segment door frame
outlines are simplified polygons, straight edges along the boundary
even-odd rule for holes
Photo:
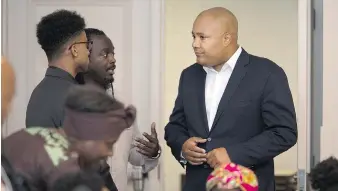
[[[312,108],[311,103],[311,80],[312,76],[311,71],[311,64],[312,56],[311,58],[312,44],[312,34],[313,20],[312,4],[311,0],[299,0],[298,3],[298,99],[297,115],[298,127],[298,154],[297,158],[298,164],[298,190],[309,190],[307,182],[308,182],[306,174],[311,170],[311,122],[311,112]]]
[[[310,165],[311,169],[315,165],[320,162],[321,157],[320,152],[321,154],[321,129],[323,125],[323,63],[323,0],[312,0],[312,17],[313,21],[312,34],[311,63],[312,69],[311,76],[312,74],[311,83],[311,93],[312,97],[311,99],[312,109],[312,113],[311,117],[312,121],[311,128],[311,161]]]
[[[153,102],[150,107],[150,115],[156,120],[154,121],[157,125],[157,130],[160,144],[163,148],[166,144],[164,138],[164,128],[160,126],[165,119],[163,119],[164,105],[164,87],[165,81],[164,77],[165,67],[165,53],[164,49],[165,45],[165,0],[151,0],[151,8],[152,44],[152,48],[151,52],[152,54],[151,81],[150,81],[152,89],[151,87],[150,99]],[[157,178],[159,182],[160,191],[165,191],[165,183],[163,163],[164,159],[163,156],[159,158],[159,163],[157,167]]]

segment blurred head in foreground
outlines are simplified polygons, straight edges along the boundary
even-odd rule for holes
[[[79,85],[73,87],[69,92],[66,99],[65,118],[63,126],[63,129],[72,146],[72,150],[75,150],[78,154],[86,159],[85,162],[89,164],[95,161],[107,158],[107,157],[112,155],[112,148],[114,144],[118,139],[121,133],[132,125],[136,116],[136,110],[133,106],[126,107],[121,103],[111,97],[102,89],[92,85]]]
[[[63,176],[56,180],[51,190],[54,191],[108,191],[108,190],[105,186],[104,182],[99,175],[98,175],[94,173],[90,173],[82,171],[80,171],[80,172],[67,174],[63,175]]]
[[[8,62],[5,58],[2,57],[1,64],[1,123],[5,123],[4,122],[6,119],[10,109],[11,103],[15,93],[15,76],[13,68]]]
[[[329,159],[324,160],[315,166],[311,171],[309,175],[309,176],[311,183],[312,188],[321,191],[337,191],[338,189],[338,160],[333,157],[327,158]]]

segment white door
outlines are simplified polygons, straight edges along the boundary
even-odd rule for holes
[[[160,77],[161,64],[162,12],[163,1],[159,0],[155,1],[151,0],[81,0],[74,1],[61,0],[7,0],[3,2],[3,26],[2,30],[3,34],[2,51],[14,66],[17,79],[17,89],[16,96],[14,100],[11,113],[3,129],[4,136],[12,133],[17,130],[25,127],[25,114],[27,105],[31,92],[44,76],[48,64],[45,54],[38,44],[35,34],[36,29],[36,25],[43,16],[61,8],[76,11],[84,17],[88,27],[101,29],[110,37],[116,49],[116,57],[117,61],[116,78],[114,86],[116,96],[121,100],[125,102],[134,104],[138,109],[138,126],[141,132],[145,131],[150,132],[150,123],[154,121],[160,124]],[[156,191],[160,190],[159,185],[159,174],[156,169],[150,173],[149,181],[146,185],[145,190],[151,190]]]

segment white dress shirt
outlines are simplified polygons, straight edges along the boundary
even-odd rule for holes
[[[132,145],[136,143],[135,140],[137,137],[142,139],[142,135],[138,128],[136,122],[133,126],[123,131],[118,140],[114,146],[114,155],[108,159],[111,169],[111,174],[118,190],[121,191],[130,191],[134,190],[133,187],[132,172],[128,171],[128,165],[141,166],[144,172],[149,172],[157,166],[160,158],[152,159],[154,158],[149,158],[137,152],[137,148]]]
[[[136,118],[134,124],[129,128],[123,131],[117,141],[114,145],[113,156],[108,158],[108,163],[110,166],[111,174],[114,182],[116,186],[119,191],[133,191],[133,181],[131,176],[132,174],[131,170],[130,165],[137,166],[141,167],[144,173],[149,172],[157,166],[159,162],[159,158],[149,158],[137,152],[137,148],[133,146],[136,142],[136,138],[142,138],[143,136],[139,130]],[[125,103],[128,101],[124,101],[122,97],[117,97],[117,99]],[[108,89],[107,93],[111,96],[111,89]]]
[[[205,87],[205,102],[207,118],[209,130],[211,129],[218,107],[220,101],[222,97],[227,85],[231,75],[235,67],[237,61],[242,51],[242,47],[239,47],[235,53],[232,56],[223,66],[219,72],[214,69],[210,67],[203,67],[207,74],[206,76]]]

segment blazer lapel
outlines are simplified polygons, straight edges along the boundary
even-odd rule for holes
[[[231,97],[237,88],[247,71],[247,69],[246,65],[249,64],[249,56],[247,52],[243,49],[242,48],[242,52],[237,62],[229,80],[225,90],[218,106],[218,108],[216,114],[211,130],[212,130],[217,123],[217,122],[222,115]]]
[[[196,92],[198,101],[197,100],[198,108],[199,108],[197,112],[199,117],[202,121],[202,125],[207,134],[209,133],[209,129],[208,125],[206,112],[205,97],[205,87],[206,73],[203,68],[202,66],[201,66],[197,73],[197,77],[195,81]]]

